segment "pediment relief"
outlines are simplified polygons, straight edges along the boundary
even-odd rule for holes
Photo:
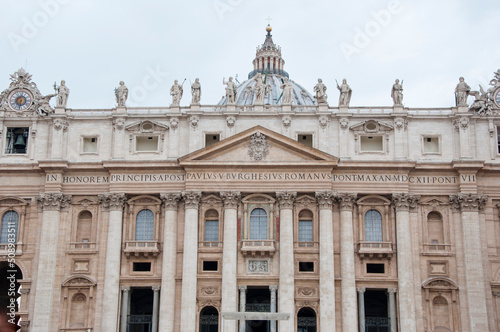
[[[76,198],[78,199],[73,198],[73,200],[72,204],[75,205],[79,205],[86,206],[95,205],[99,204],[99,201],[97,197],[84,197],[82,198]]]
[[[457,290],[458,288],[457,284],[450,279],[446,278],[433,278],[427,280],[422,284],[422,288],[427,289],[450,290]]]
[[[256,126],[238,134],[234,135],[208,147],[194,152],[179,159],[181,165],[200,164],[208,162],[214,164],[222,164],[230,162],[249,163],[249,164],[260,163],[276,164],[277,163],[312,163],[316,162],[320,164],[332,165],[336,165],[338,158],[300,143],[287,137],[260,126]]]
[[[25,200],[17,197],[9,196],[5,196],[7,197],[1,197],[0,200],[0,205],[3,206],[24,206],[28,204]]]
[[[222,199],[219,197],[215,195],[211,194],[211,195],[204,196],[201,200],[203,204],[212,207],[217,207],[222,205]]]
[[[127,203],[130,205],[152,205],[161,204],[161,200],[155,197],[149,196],[138,196],[128,200]]]
[[[316,203],[316,199],[308,195],[302,195],[295,200],[295,204],[297,208],[304,208],[309,207],[314,204]]]
[[[128,125],[125,128],[127,131],[135,133],[147,134],[148,133],[157,133],[164,132],[169,129],[169,126],[158,122],[156,121],[145,120],[143,121],[138,121]]]
[[[96,286],[97,283],[91,278],[87,276],[81,275],[77,276],[73,276],[66,279],[62,284],[63,287],[89,287]]]
[[[381,196],[369,195],[370,196],[365,196],[361,198],[357,201],[357,205],[390,205],[391,201],[386,198]]]
[[[368,120],[356,124],[351,126],[350,129],[355,132],[361,132],[373,134],[379,133],[383,133],[391,131],[394,129],[393,126],[390,125],[381,121],[375,120]]]
[[[430,197],[428,198],[422,199],[420,202],[421,205],[440,206],[443,205],[449,205],[449,198],[446,200],[441,198],[435,197]]]
[[[242,200],[243,203],[264,203],[268,204],[271,203],[275,203],[275,199],[270,196],[262,194],[255,194],[244,197]]]

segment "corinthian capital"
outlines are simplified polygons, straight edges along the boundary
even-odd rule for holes
[[[54,211],[58,211],[67,208],[71,201],[72,195],[65,195],[61,192],[57,193],[42,193],[38,198],[37,196],[37,201],[41,210]]]
[[[185,203],[185,207],[191,209],[198,209],[200,200],[201,198],[201,192],[199,191],[190,191],[186,192],[182,192],[182,196]]]
[[[392,197],[392,201],[397,211],[408,211],[411,207],[411,209],[416,208],[417,205],[420,199],[420,196],[409,193],[393,193]]]
[[[123,209],[124,204],[126,201],[126,197],[124,193],[107,193],[97,196],[99,197],[99,201],[102,205],[104,209],[111,211],[119,211]]]
[[[356,193],[341,193],[337,194],[336,199],[338,200],[341,212],[343,210],[347,210],[352,211],[357,195]]]
[[[315,195],[317,201],[319,206],[319,209],[332,209],[333,201],[335,199],[335,195],[334,192],[330,191],[324,191],[320,192],[316,192]]]
[[[450,202],[452,205],[452,207],[463,212],[466,211],[483,211],[485,205],[487,201],[487,197],[481,194],[463,193],[459,193],[456,195],[450,195]]]
[[[239,192],[225,191],[224,192],[220,192],[220,195],[224,203],[224,207],[228,209],[236,209],[239,201],[241,197],[241,193]]]
[[[293,204],[295,200],[297,193],[298,192],[279,191],[281,192],[276,192],[276,196],[278,200],[281,209],[291,209],[293,208]]]
[[[175,193],[162,193],[161,192],[160,197],[164,204],[165,210],[177,210],[178,201],[181,199],[181,195],[180,191]]]

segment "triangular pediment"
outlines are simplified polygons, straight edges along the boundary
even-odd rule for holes
[[[261,164],[285,165],[289,164],[326,165],[333,166],[337,164],[338,158],[314,148],[309,147],[299,142],[277,133],[261,126],[256,126],[225,139],[211,146],[198,150],[179,159],[180,164],[185,166],[189,165],[206,164],[208,163],[212,165],[225,164],[237,162],[241,165],[263,165]]]

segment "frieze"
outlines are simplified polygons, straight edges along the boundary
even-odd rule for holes
[[[480,194],[464,193],[459,193],[456,195],[450,195],[450,203],[455,211],[483,211],[485,205],[487,201],[487,197]]]
[[[229,128],[233,128],[235,124],[236,120],[235,116],[227,116],[226,119],[226,123]]]
[[[249,273],[268,273],[269,271],[269,261],[267,260],[248,260],[248,269]]]
[[[315,296],[317,292],[315,288],[307,287],[299,287],[297,288],[297,292],[299,295],[308,296]]]
[[[106,193],[98,196],[99,197],[99,201],[102,205],[104,209],[106,209],[110,211],[118,211],[123,209],[124,204],[126,200],[126,197],[124,193]]]
[[[330,120],[328,116],[323,115],[319,117],[319,124],[322,129],[326,129],[327,126]]]
[[[182,193],[179,192],[175,193],[162,193],[160,194],[160,198],[163,202],[164,206],[166,210],[177,210],[178,201],[181,199],[181,194]]]
[[[214,286],[208,286],[206,287],[201,287],[201,294],[206,295],[212,296],[215,295],[219,294],[219,288]]]
[[[39,205],[39,209],[43,210],[52,211],[57,211],[61,210],[66,209],[71,201],[72,197],[71,195],[65,195],[61,192],[59,193],[47,193],[41,194],[38,198],[37,196],[37,201]]]

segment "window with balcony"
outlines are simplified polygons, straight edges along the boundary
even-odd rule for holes
[[[211,209],[205,212],[204,236],[203,247],[219,247],[219,214],[215,209]]]
[[[15,211],[6,211],[2,217],[2,222],[0,232],[0,244],[15,243],[17,242],[17,238],[19,222],[19,214]],[[10,237],[10,242],[9,240]]]
[[[242,223],[241,244],[241,251],[244,256],[270,256],[274,255],[275,249],[275,233],[276,229],[273,220],[273,207],[275,200],[269,196],[265,195],[256,194],[245,197],[242,201],[244,207],[244,211]]]
[[[135,241],[152,241],[154,234],[154,213],[148,209],[144,209],[139,212],[136,217],[136,224]]]
[[[449,249],[449,245],[445,244],[444,230],[443,219],[442,215],[436,211],[431,211],[427,216],[427,239],[428,243],[425,246],[427,250],[445,250]]]
[[[301,210],[298,216],[298,241],[296,245],[300,248],[314,247],[313,223],[313,215],[311,211],[307,210]]]
[[[266,210],[262,208],[256,208],[251,211],[250,216],[250,240],[267,240],[267,227],[268,218]]]
[[[365,242],[383,242],[382,223],[382,217],[380,213],[376,210],[373,209],[366,212],[364,221],[365,223]]]

